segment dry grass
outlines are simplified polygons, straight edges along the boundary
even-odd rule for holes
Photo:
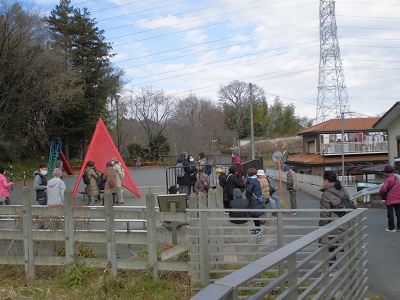
[[[179,272],[160,272],[160,279],[156,280],[151,279],[151,270],[129,271],[119,271],[118,276],[112,277],[108,269],[97,269],[74,264],[70,266],[56,267],[36,267],[36,280],[30,282],[25,279],[23,267],[9,266],[0,266],[0,299],[117,299],[161,299],[165,300],[174,299],[190,299],[190,281],[188,276],[184,276]]]

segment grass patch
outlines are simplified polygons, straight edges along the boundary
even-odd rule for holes
[[[182,299],[186,299],[190,298],[190,290],[188,277],[182,277],[181,274],[173,272],[160,272],[160,279],[154,280],[152,279],[150,270],[121,270],[116,277],[111,276],[109,269],[92,268],[84,265],[74,264],[73,265],[60,267],[51,267],[39,266],[35,267],[36,275],[36,280],[31,282],[25,280],[24,269],[22,266],[10,266],[6,265],[0,266],[0,299],[117,299],[161,299],[165,300]]]

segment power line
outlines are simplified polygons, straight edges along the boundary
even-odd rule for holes
[[[356,16],[340,15],[335,15],[338,17],[356,18],[365,18],[382,19],[396,19],[396,20],[400,19],[400,18],[390,17],[370,16]]]
[[[251,18],[257,16],[274,13],[288,9],[281,9],[283,10],[278,10],[266,13],[265,12],[249,16],[238,18],[220,22],[210,24],[202,26],[190,28],[188,29],[176,31],[161,35],[145,38],[129,42],[118,44],[116,45],[118,46],[151,39],[162,37],[175,34],[194,30],[195,29],[199,29],[227,23],[240,20]],[[177,25],[169,25],[167,26],[161,27],[147,30],[121,36],[110,38],[109,40],[117,39],[120,38],[149,32],[176,26]],[[196,22],[202,20],[206,19],[210,19],[211,17],[207,17],[179,23],[179,25]],[[212,17],[213,18],[225,15],[239,12],[243,12],[245,10],[241,10],[218,15]],[[315,3],[307,3],[307,4],[291,7],[290,9],[296,8]],[[262,7],[267,5],[257,6],[256,8]],[[147,21],[150,22],[152,21]]]
[[[400,46],[383,46],[367,45],[351,45],[341,44],[341,46],[350,47],[354,47],[371,48],[380,48],[395,49],[400,48]]]
[[[271,76],[268,75],[270,75],[285,71],[288,71],[300,68],[298,67],[294,68],[264,74],[240,79],[242,81],[250,81],[257,78],[267,76],[269,77],[264,78],[258,80],[262,81],[277,78],[284,76],[292,75],[316,70],[316,68],[311,68],[283,74]],[[221,85],[225,85],[231,83],[229,82],[224,82],[222,83],[217,84],[219,85],[215,85],[188,90],[178,93],[185,93],[188,95],[194,91],[202,90],[208,88],[213,88],[199,93],[215,92]],[[276,94],[267,93],[265,93],[273,96],[277,96],[284,99],[287,99],[307,104],[317,105],[316,104],[288,97],[281,96]],[[317,63],[313,64],[307,65],[305,67],[313,65],[317,65]]]
[[[382,38],[376,38],[360,37],[340,37],[340,39],[361,39],[376,40],[383,40],[396,41],[400,40],[400,39],[396,39]]]
[[[225,46],[211,49],[197,52],[192,52],[188,54],[172,57],[156,61],[141,64],[128,67],[128,68],[132,68],[144,66],[156,63],[172,60],[176,59],[205,53],[228,48],[235,46],[238,46],[256,42],[259,41],[276,37],[281,37],[286,35],[290,35],[294,33],[298,33],[304,31],[312,29],[315,29],[316,27],[312,28],[309,28],[293,32],[262,38],[255,40],[248,41],[241,43],[232,44]],[[124,60],[123,62],[129,61],[135,59],[130,59],[128,60]],[[117,62],[115,63],[119,63],[121,62]],[[250,53],[253,54],[255,53]]]
[[[342,60],[351,61],[360,61],[373,62],[388,63],[399,63],[400,61],[389,61],[373,60],[368,60],[358,59],[354,59],[348,58],[350,59],[344,59]]]
[[[221,66],[217,66],[215,67],[187,73],[180,74],[172,76],[166,78],[156,79],[151,81],[145,82],[140,83],[141,85],[166,80],[173,78],[181,77],[187,75],[191,75],[196,73],[208,71],[213,69],[222,68],[234,65],[236,65],[244,63],[248,63],[248,62],[260,60],[260,58],[259,58],[248,60],[244,62],[237,62],[226,65]],[[155,76],[168,73],[175,72],[178,70],[175,70],[174,71],[166,72],[158,74],[148,76],[138,77],[134,79],[146,78]],[[287,53],[301,51],[299,50],[295,50],[297,51],[289,51],[285,53],[281,53],[280,55],[287,54]],[[184,69],[179,70],[178,71],[194,68],[199,66],[194,66],[192,67],[188,67]],[[263,58],[272,57],[278,55],[272,55],[265,57],[260,57]],[[308,48],[300,49],[303,50],[309,49],[315,47],[306,47]],[[222,61],[217,61],[217,62],[221,62]],[[215,63],[217,63],[216,62],[212,62]],[[203,64],[206,65],[208,64]]]
[[[360,2],[362,3],[358,2],[350,2],[346,1],[342,2],[341,0],[341,4],[359,4],[364,6],[365,5],[381,5],[379,6],[383,5],[396,6],[400,5],[400,4],[396,3],[376,3]]]
[[[100,22],[105,21],[118,18],[127,16],[135,14],[137,14],[150,11],[157,9],[173,6],[188,2],[191,2],[191,0],[187,0],[189,1],[183,1],[166,5],[154,8],[147,9],[142,11],[139,11],[127,14],[121,15],[119,15],[111,17],[100,19],[97,21]]]
[[[237,38],[237,36],[231,36],[231,37],[219,39],[207,42],[197,44],[189,46],[178,48],[173,49],[160,52],[146,55],[140,56],[130,59],[115,62],[118,63],[132,60],[149,57],[157,55],[162,54],[173,52],[181,50],[193,48],[206,45],[213,43],[219,42],[235,38]],[[245,36],[262,33],[261,32],[273,30],[294,25],[300,25],[298,24],[314,21],[317,19],[310,19],[312,20],[308,20],[289,24],[271,28],[267,28],[263,30],[254,31],[249,33],[240,34],[240,36]]]
[[[387,28],[371,27],[364,27],[348,26],[339,26],[339,28],[343,28],[356,29],[375,30],[392,30],[396,31],[400,30],[399,28]]]
[[[159,73],[140,77],[136,77],[135,79],[140,79],[152,77],[165,74],[182,71],[189,69],[196,68],[207,65],[214,64],[226,61],[235,60],[241,58],[247,57],[249,55],[247,54],[245,55],[239,56],[231,58],[228,58],[208,63],[201,64],[176,70]],[[304,44],[308,44],[317,41],[315,40],[307,42],[277,48],[273,49],[270,49],[250,54],[252,55],[273,51],[280,50],[282,49],[291,47]],[[296,50],[294,51],[282,52],[280,53],[264,57],[257,58],[248,60],[239,63],[235,62],[234,64],[248,63],[249,62],[257,60],[271,57],[278,56],[289,53],[300,51],[301,50]],[[304,50],[309,49],[314,47],[315,46],[312,46],[301,49],[302,50]],[[220,67],[222,66],[218,66],[216,67]],[[126,69],[130,68],[128,67],[129,68],[124,68]],[[223,66],[224,67],[227,65]]]
[[[187,11],[182,13],[174,14],[175,17],[178,16],[190,13],[197,12],[204,10],[208,10],[208,9],[217,7],[222,6],[226,6],[224,5],[238,2],[241,2],[241,0],[237,1],[234,1],[218,5],[208,7],[194,10],[190,11]],[[122,28],[125,27],[133,26],[139,24],[148,22],[150,21],[142,21],[144,22],[133,23],[107,29],[107,31],[109,31]],[[160,20],[165,18],[167,17],[159,17],[161,18],[154,19],[151,21]],[[282,1],[285,2],[287,1]]]
[[[175,17],[178,16],[191,13],[218,7],[221,6],[225,6],[229,4],[240,2],[242,1],[240,0],[239,1],[235,1],[227,2],[223,4],[216,5],[189,11],[184,12],[180,13],[174,14]],[[133,26],[139,24],[144,23],[161,20],[166,18],[168,17],[161,17],[149,21],[145,21],[134,23],[124,25],[107,29],[105,30],[108,31],[113,30],[125,27]],[[266,4],[269,5],[274,4],[278,4],[291,1],[292,0],[286,0],[278,2]],[[133,12],[135,13],[128,14],[128,15],[135,14],[138,12]],[[126,15],[119,15],[121,16],[117,16],[117,17],[126,16]],[[191,2],[189,1],[185,1],[181,3],[187,2]],[[155,8],[151,9],[148,10],[150,10],[157,9]]]

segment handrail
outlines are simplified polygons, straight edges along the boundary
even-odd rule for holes
[[[289,265],[294,255],[302,249],[311,244],[321,239],[326,239],[326,243],[318,250],[320,251],[327,250],[328,247],[342,238],[345,240],[345,232],[328,241],[328,234],[341,227],[351,230],[349,223],[353,220],[360,217],[364,213],[365,209],[357,209],[344,216],[314,231],[271,253],[216,281],[197,293],[192,299],[196,300],[209,298],[216,299],[225,299],[226,296],[230,299],[238,299],[238,294],[239,288],[269,269],[286,260],[287,260]],[[342,245],[333,253],[337,253],[347,245]],[[297,270],[292,268],[287,272],[294,272]],[[261,299],[253,295],[252,299]],[[286,274],[289,278],[292,274]]]

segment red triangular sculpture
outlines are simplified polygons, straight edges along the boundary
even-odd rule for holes
[[[82,167],[79,173],[79,175],[73,191],[72,198],[74,198],[78,189],[87,161],[91,160],[95,162],[95,166],[100,172],[104,173],[106,167],[106,163],[111,160],[112,157],[117,157],[125,171],[125,176],[122,182],[122,186],[135,194],[140,198],[141,194],[131,176],[122,158],[111,137],[108,132],[107,128],[101,118],[100,118],[98,122]]]

